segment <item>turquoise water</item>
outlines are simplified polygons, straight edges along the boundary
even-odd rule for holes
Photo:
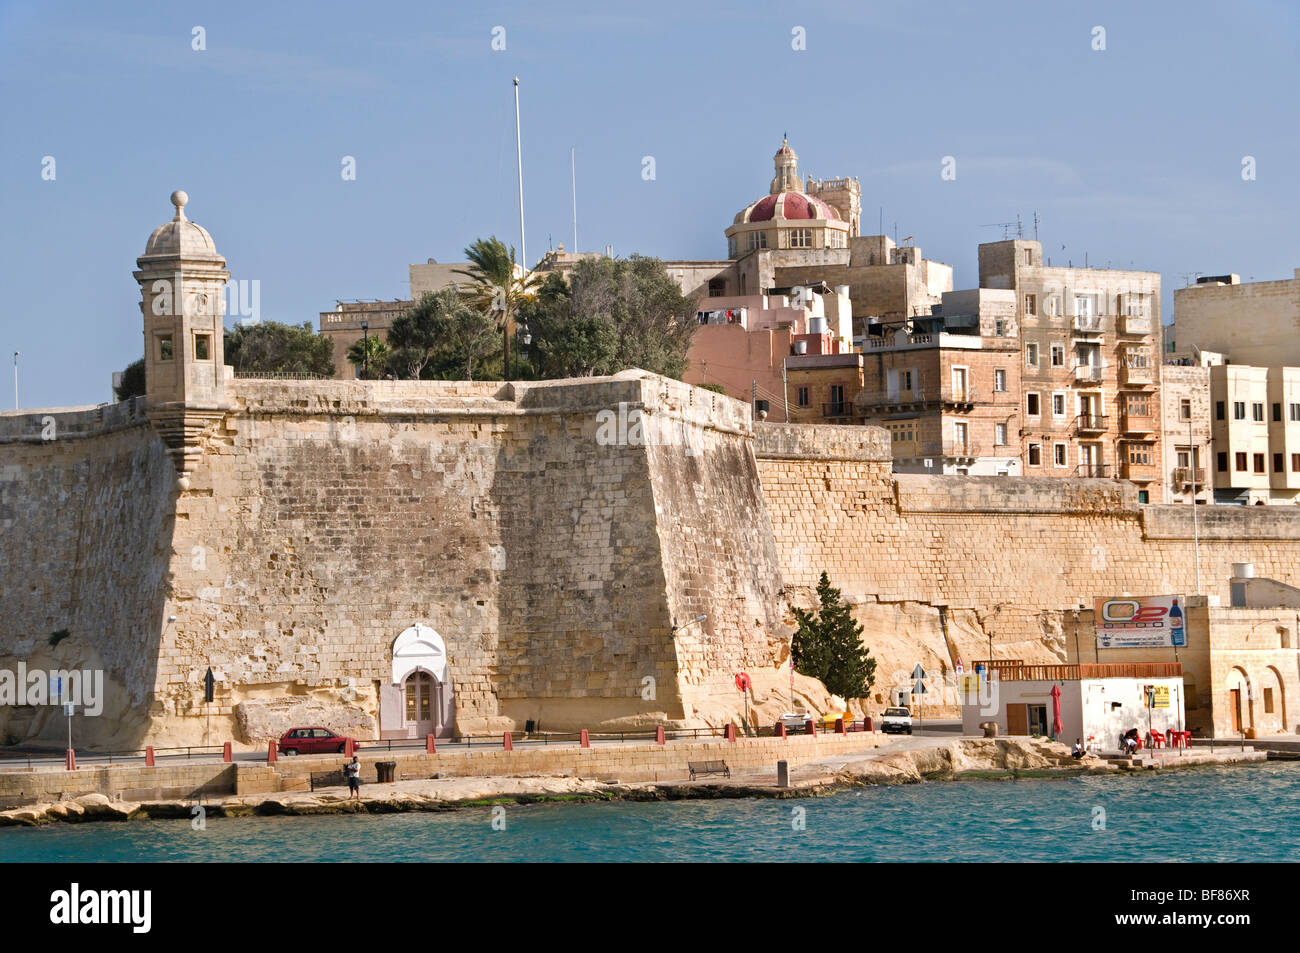
[[[206,830],[193,831],[188,820],[107,823],[0,829],[0,860],[7,861],[578,861],[1201,861],[1292,861],[1300,859],[1300,764],[1274,763],[1261,767],[1192,769],[1161,774],[1045,780],[940,782],[853,790],[822,798],[577,804],[507,805],[504,830],[493,830],[491,808],[393,815],[208,819]],[[1098,808],[1104,811],[1105,830],[1093,830]]]

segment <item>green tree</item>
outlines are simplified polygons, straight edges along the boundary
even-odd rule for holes
[[[658,259],[634,255],[627,259],[595,258],[578,261],[566,282],[558,276],[550,276],[525,312],[542,370],[549,376],[563,377],[612,374],[632,366],[679,379],[688,366],[687,353],[696,326],[692,318],[696,303],[683,295]]]
[[[827,573],[823,570],[817,587],[820,609],[816,613],[793,607],[797,626],[792,645],[793,659],[797,672],[820,680],[830,693],[846,699],[866,697],[874,683],[876,662],[861,642],[862,626],[853,619],[851,607],[843,602],[841,590],[831,587]]]
[[[396,375],[416,379],[474,379],[475,365],[480,365],[497,355],[500,346],[495,333],[497,325],[490,315],[476,308],[451,288],[426,294],[409,310],[394,320],[387,337],[393,352],[387,365]]]
[[[255,324],[241,324],[225,333],[225,359],[236,371],[256,373],[294,373],[330,377],[334,376],[333,345],[330,339],[315,333],[310,322],[305,322],[301,325],[290,325],[272,321],[262,321]]]
[[[115,389],[116,400],[123,401],[138,396],[146,395],[145,359],[143,357],[128,365],[123,371],[120,384]]]
[[[465,300],[483,315],[491,318],[502,333],[504,365],[510,365],[510,339],[515,333],[515,317],[521,307],[532,298],[534,289],[540,282],[539,276],[522,272],[515,261],[515,250],[494,236],[486,239],[478,239],[465,249],[470,268],[455,270],[470,279],[470,286],[464,293]],[[466,333],[476,338],[477,330],[466,327]],[[509,376],[510,368],[503,365],[504,376]]]
[[[359,369],[358,374],[366,372],[373,378],[382,373],[387,366],[392,351],[382,337],[376,336],[363,336],[348,349],[347,360]]]

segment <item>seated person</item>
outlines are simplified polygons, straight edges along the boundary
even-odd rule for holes
[[[1134,752],[1138,746],[1138,737],[1139,733],[1137,728],[1130,728],[1122,737],[1125,749],[1129,753]]]
[[[1076,759],[1081,759],[1085,753],[1085,749],[1080,739],[1076,739],[1075,743],[1071,750],[1072,757]]]

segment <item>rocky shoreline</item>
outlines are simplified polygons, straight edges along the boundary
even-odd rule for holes
[[[1264,751],[1198,751],[1165,757],[1159,765],[1147,763],[1118,764],[1090,755],[1076,762],[1064,745],[1036,739],[956,739],[903,750],[878,749],[820,759],[791,768],[788,787],[777,787],[775,769],[731,779],[691,781],[625,783],[570,777],[458,777],[363,785],[360,800],[350,800],[346,788],[336,787],[318,791],[134,802],[93,794],[51,803],[40,803],[0,812],[0,827],[105,821],[207,817],[308,816],[327,814],[386,814],[419,811],[450,811],[501,804],[610,801],[658,801],[692,799],[819,797],[858,787],[954,780],[1007,780],[1121,773],[1153,767],[1171,768],[1264,762]]]

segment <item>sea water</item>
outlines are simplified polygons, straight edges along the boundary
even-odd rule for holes
[[[68,824],[0,829],[0,860],[11,862],[235,861],[316,862],[359,861],[443,862],[506,861],[777,861],[1108,861],[1175,862],[1294,861],[1300,858],[1300,763],[1277,762],[1255,767],[1222,767],[1057,779],[973,780],[859,788],[819,798],[570,803],[471,807],[450,812],[298,817],[208,818],[202,830],[187,820]]]

